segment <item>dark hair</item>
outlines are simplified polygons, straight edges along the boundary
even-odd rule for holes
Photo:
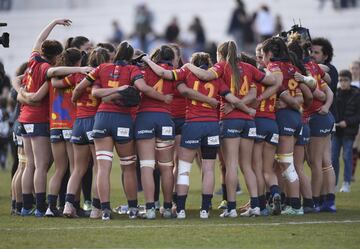
[[[75,47],[79,49],[86,43],[89,42],[89,39],[83,36],[78,36],[74,37],[71,37],[67,39],[65,46],[66,50],[68,48]]]
[[[106,49],[111,53],[115,52],[115,48],[113,44],[109,43],[99,43],[95,46],[98,47],[104,48]]]
[[[207,66],[208,68],[212,66],[212,64],[210,54],[203,52],[195,52],[197,53],[193,53],[191,57],[190,63],[194,64],[195,66],[199,67],[203,65]]]
[[[241,52],[240,55],[239,60],[240,58],[240,61],[250,64],[255,67],[257,67],[257,63],[255,58],[254,58],[250,55],[244,52]]]
[[[303,75],[308,75],[308,74],[303,62],[304,53],[303,49],[299,43],[298,41],[292,41],[292,42],[288,44],[288,45],[290,60],[292,63],[294,65],[299,69]]]
[[[74,65],[80,61],[81,61],[82,57],[81,51],[79,49],[75,48],[68,48],[67,50],[66,48],[58,58],[57,63],[56,61],[56,66],[76,66]]]
[[[114,61],[120,60],[131,61],[131,60],[133,56],[134,50],[132,46],[131,46],[129,42],[125,41],[123,41],[118,45],[116,53],[114,59]]]
[[[307,72],[305,67],[301,59],[298,58],[297,54],[291,51],[289,51],[289,55],[291,63],[295,66],[300,70],[301,74],[306,75],[307,75]]]
[[[88,62],[89,66],[96,67],[103,63],[105,63],[109,62],[110,58],[110,56],[107,49],[99,47],[97,47],[90,53]]]
[[[53,64],[56,57],[57,56],[62,53],[63,49],[63,47],[61,43],[59,41],[55,40],[46,40],[42,43],[41,48],[41,55],[43,56]]]
[[[333,57],[333,48],[329,40],[321,37],[322,38],[316,38],[312,40],[312,45],[321,46],[321,51],[322,49],[323,54],[327,56],[327,59],[325,60],[325,64],[327,64],[331,62]]]
[[[183,62],[181,53],[181,49],[179,45],[175,43],[169,43],[171,44],[167,44],[172,48],[173,48],[175,52],[179,59],[178,64],[178,66],[179,68],[183,66],[184,63]]]
[[[345,69],[346,70],[341,70],[339,73],[339,77],[345,77],[350,79],[351,82],[352,78],[352,75],[350,71]]]
[[[233,79],[235,83],[235,87],[236,91],[239,91],[241,83],[240,71],[239,70],[237,63],[238,63],[237,52],[237,47],[235,42],[233,41],[223,42],[218,48],[218,51],[222,57],[224,59],[225,59],[230,66],[232,70],[232,73]]]
[[[281,38],[277,37],[271,37],[263,42],[263,44],[262,48],[264,52],[265,53],[272,52],[273,56],[279,59],[288,60],[290,59],[289,56],[288,50],[285,43]]]
[[[22,63],[17,69],[16,72],[16,76],[19,76],[24,74],[27,68],[28,62],[26,62]]]

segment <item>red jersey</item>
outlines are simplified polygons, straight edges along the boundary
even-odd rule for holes
[[[321,79],[324,77],[325,73],[318,65],[318,64],[312,61],[308,61],[305,65],[306,69],[310,72],[317,82],[317,89],[321,89],[320,90],[324,89],[327,85],[327,83]],[[311,106],[305,109],[303,114],[305,118],[307,118],[314,113],[316,113],[321,106],[324,105],[325,101],[321,101],[315,98],[314,98]]]
[[[295,72],[301,72],[296,67],[289,62],[277,61],[273,61],[268,64],[267,68],[270,72],[274,73],[278,73],[281,72],[283,76],[282,86],[281,86],[279,91],[281,92],[287,90],[289,91],[290,95],[294,97],[298,95],[302,96],[302,93],[299,87],[299,83],[294,79],[294,76]]]
[[[39,53],[34,51],[32,53],[28,63],[26,72],[22,82],[28,92],[34,93],[44,84],[47,79],[46,75],[48,70],[51,66],[48,61],[42,58]],[[19,122],[26,123],[40,123],[49,122],[49,97],[48,95],[42,99],[38,106],[22,105],[21,112],[19,116]]]
[[[186,109],[186,100],[180,93],[177,89],[176,87],[175,89],[173,99],[173,100],[171,103],[171,114],[173,118],[183,118],[185,117]]]
[[[209,82],[200,81],[197,77],[186,68],[181,68],[183,69],[174,70],[173,73],[175,80],[179,80],[181,85],[184,81],[188,87],[202,94],[212,98],[217,98],[220,96],[224,96],[230,92],[228,87],[225,84],[221,78],[213,80]],[[219,120],[218,113],[218,109],[210,106],[209,104],[189,99],[186,99],[186,122],[210,122]]]
[[[146,67],[143,72],[144,72],[145,80],[146,84],[152,87],[158,92],[165,95],[174,93],[174,82],[163,79],[155,74],[150,67]],[[149,97],[145,95],[142,95],[140,105],[137,112],[161,112],[170,113],[171,109],[170,105],[162,101]],[[170,70],[174,68],[171,65],[164,63],[158,64],[165,69]]]
[[[217,77],[221,77],[224,79],[225,83],[230,89],[231,93],[240,99],[241,99],[248,94],[250,88],[256,88],[255,82],[261,82],[265,76],[265,74],[255,67],[247,63],[241,62],[238,63],[238,67],[240,72],[241,80],[240,89],[236,92],[236,86],[232,74],[232,70],[230,65],[226,62],[222,61],[214,65],[210,70],[215,73]],[[226,115],[221,115],[221,119],[237,119],[239,118],[244,119],[251,120],[254,118],[243,111],[235,109]]]
[[[76,102],[76,118],[82,118],[91,117],[95,116],[96,112],[100,103],[98,99],[92,96],[91,92],[92,88],[90,86],[86,88],[86,89]],[[78,84],[84,79],[86,75],[80,73],[76,73],[68,76],[64,78],[63,83],[63,84],[73,88]]]
[[[100,65],[95,69],[87,75],[87,79],[91,82],[95,82],[95,84],[101,88],[115,88],[126,85],[132,85],[138,79],[143,78],[142,74],[138,67],[133,65],[130,65],[123,61],[118,61],[114,63],[105,63]],[[119,106],[113,103],[106,103],[102,102],[97,110],[100,112],[111,112],[130,113],[130,108],[123,106]]]
[[[70,86],[66,88],[53,88],[50,83],[49,87],[50,103],[50,129],[70,129],[72,128],[75,117],[76,108],[71,101],[72,93],[74,87]]]
[[[274,120],[276,119],[275,112],[275,106],[277,97],[276,93],[266,99],[261,100],[261,101],[256,111],[256,117],[269,118]],[[262,94],[263,94],[267,87],[261,84],[258,83],[256,84],[257,88],[257,96],[259,96]]]

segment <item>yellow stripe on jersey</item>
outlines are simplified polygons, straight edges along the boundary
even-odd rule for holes
[[[71,85],[71,84],[68,78],[69,77],[65,77],[64,79],[65,83],[67,83],[70,87]]]
[[[213,72],[216,78],[220,78],[219,77],[217,73],[214,69],[210,68],[211,69],[207,69],[212,72]]]
[[[175,70],[173,70],[171,71],[173,76],[174,80],[178,80],[177,74]]]
[[[95,80],[95,78],[90,74],[86,75],[93,80],[94,82]]]

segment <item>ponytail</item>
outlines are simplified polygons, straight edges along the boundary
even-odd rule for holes
[[[233,79],[235,83],[235,88],[237,92],[240,90],[241,81],[240,78],[240,72],[238,66],[237,47],[234,41],[229,41],[227,45],[227,53],[226,60],[229,64],[231,66]]]

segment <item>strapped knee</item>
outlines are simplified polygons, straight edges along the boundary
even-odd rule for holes
[[[27,159],[25,155],[18,153],[18,157],[19,163],[27,164],[26,163]]]
[[[99,160],[105,160],[113,162],[112,161],[113,157],[113,153],[109,151],[96,151],[96,159]]]
[[[172,160],[168,162],[163,162],[157,161],[158,166],[160,166],[173,167],[174,165],[173,160]]]
[[[294,165],[293,158],[293,153],[289,153],[287,154],[277,154],[277,156],[276,160],[280,163],[285,163],[289,164],[289,165],[286,170],[285,169],[282,173],[282,176],[289,182],[291,183],[294,182],[299,179]]]
[[[185,185],[189,186],[189,176],[191,169],[191,163],[180,160],[179,159],[178,167],[178,171],[177,184],[180,185]]]
[[[162,140],[157,138],[156,141],[156,145],[155,149],[158,150],[164,150],[172,148],[174,144],[174,140]]]
[[[322,167],[322,172],[325,173],[331,171],[333,171],[333,166],[331,165],[323,168]]]
[[[120,164],[121,166],[125,166],[130,165],[136,162],[137,158],[137,156],[135,155],[130,155],[132,156],[120,157]]]
[[[155,160],[140,160],[140,166],[141,168],[146,167],[148,167],[154,169],[155,167]]]

